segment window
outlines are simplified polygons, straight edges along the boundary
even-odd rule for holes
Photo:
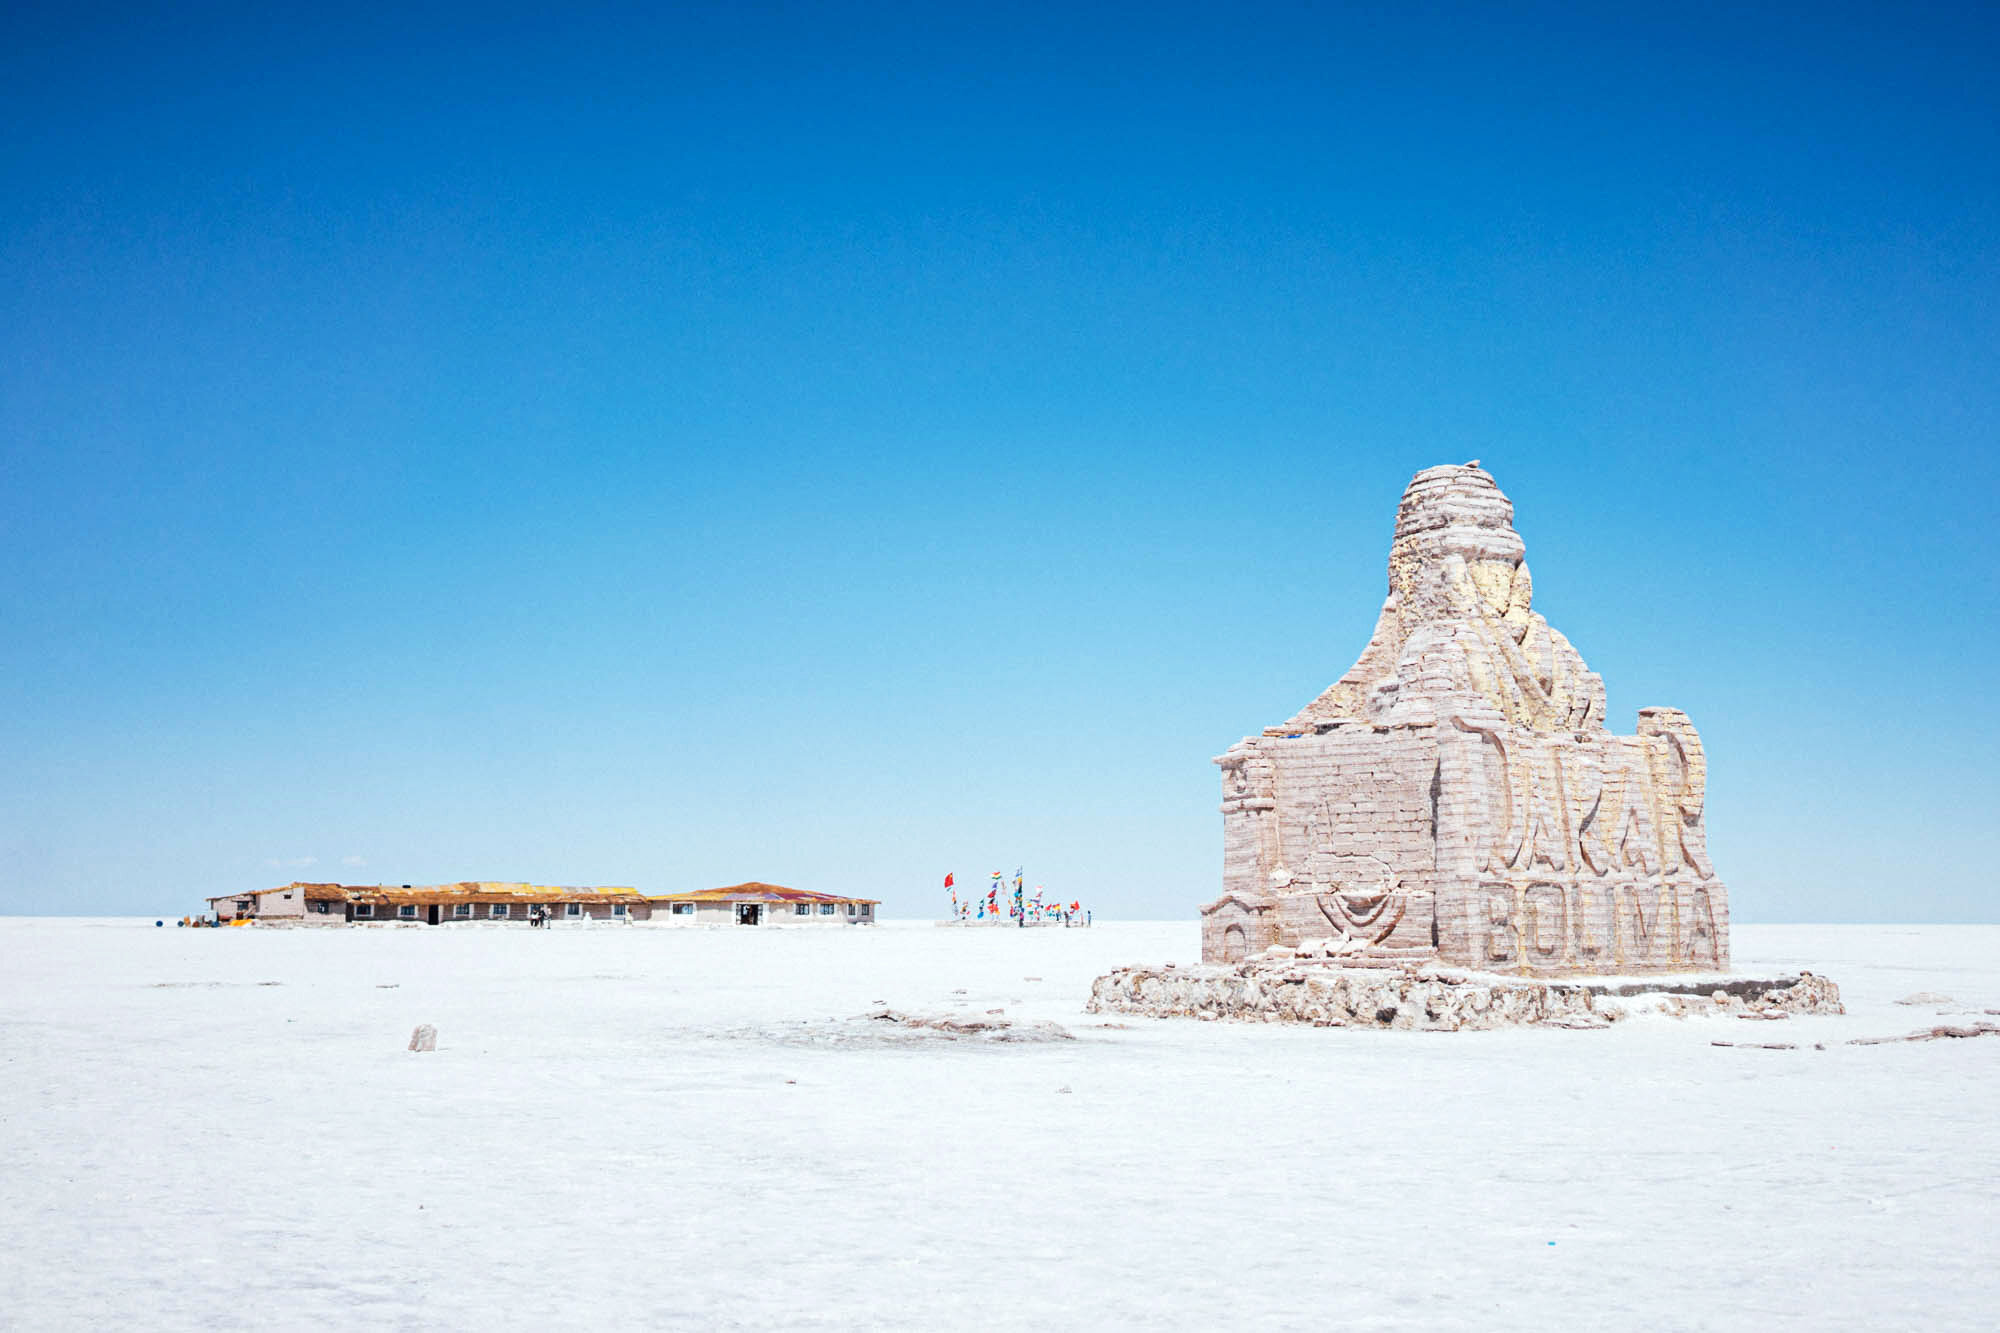
[[[806,916],[810,914],[811,909],[809,905],[804,903],[796,904],[795,911],[795,915],[800,916]]]
[[[580,917],[582,914],[582,904],[573,902],[566,905],[566,915],[570,917]]]
[[[614,904],[612,909],[614,917],[625,917],[627,914],[627,904]]]
[[[454,916],[458,918],[469,918],[472,914],[472,905],[468,903],[463,904],[457,904],[454,909]]]
[[[672,915],[693,915],[695,911],[695,903],[673,903],[672,908]]]
[[[240,912],[246,912],[251,910],[253,904],[251,899],[242,899],[236,901],[236,910]]]
[[[415,905],[406,905],[399,906],[398,913],[400,918],[416,918],[417,910]]]
[[[819,910],[821,915],[835,915],[835,904],[831,903],[822,903]]]
[[[324,901],[320,901],[312,904],[312,910],[318,914],[329,914],[330,910],[330,904]]]
[[[372,904],[363,903],[354,905],[354,916],[358,918],[368,918],[374,916],[374,909]]]
[[[295,896],[292,890],[286,890],[283,894],[283,899],[290,900]]]
[[[867,903],[860,904],[860,915],[864,917],[871,917],[871,909],[872,905]]]
[[[510,905],[503,903],[494,903],[489,906],[489,917],[496,919],[503,919],[510,916]]]
[[[846,906],[847,915],[851,917],[857,915],[857,905],[850,901]]]

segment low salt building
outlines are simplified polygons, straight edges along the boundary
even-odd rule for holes
[[[207,898],[211,912],[218,921],[263,921],[300,923],[305,915],[305,890],[332,887],[295,882],[285,886]]]
[[[880,900],[823,893],[749,881],[735,886],[648,897],[651,924],[682,926],[709,925],[872,925],[875,921],[874,909]]]
[[[647,916],[647,899],[632,887],[541,886],[520,882],[465,882],[439,885],[386,885],[364,886],[298,882],[275,888],[209,898],[208,902],[217,919],[274,924],[325,925],[391,923],[434,925],[484,923],[530,925],[537,921],[578,924],[595,921],[621,923]]]

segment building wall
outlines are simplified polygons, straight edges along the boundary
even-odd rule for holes
[[[813,911],[807,916],[797,916],[794,903],[760,903],[764,913],[759,928],[774,926],[834,926],[875,924],[874,905],[869,905],[869,916],[860,916],[858,903],[854,917],[848,916],[846,903],[837,903],[835,915],[826,916],[819,913],[817,904],[809,904]],[[671,927],[736,925],[736,902],[698,902],[693,915],[673,915],[669,903],[652,904],[650,924]]]
[[[428,916],[426,905],[414,904],[414,915],[406,917],[402,915],[403,903],[378,903],[372,905],[373,916],[366,918],[356,917],[356,924],[380,924],[427,925]]]
[[[859,904],[856,905],[856,915],[848,916],[846,903],[834,903],[835,913],[831,916],[820,914],[820,904],[806,904],[812,910],[805,916],[796,915],[796,904],[767,904],[765,923],[787,926],[825,926],[873,924],[872,907],[870,917],[859,916]]]
[[[261,893],[257,898],[258,918],[301,918],[305,911],[305,889],[293,887]]]
[[[304,889],[292,887],[260,891],[217,900],[211,903],[211,909],[224,921],[243,915],[258,920],[298,918],[305,914]],[[237,903],[249,902],[248,910],[238,908]]]
[[[627,904],[627,914],[621,918],[615,911],[615,903],[591,903],[575,904],[580,913],[575,916],[569,914],[570,904],[557,903],[551,918],[552,923],[573,925],[599,923],[608,924],[624,924],[632,919],[632,906]]]
[[[502,918],[491,917],[492,899],[461,904],[458,900],[438,904],[440,926],[480,924],[532,927],[532,909],[538,905],[547,907],[549,925],[618,924],[643,918],[646,905],[627,903],[627,915],[620,918],[613,903],[579,903],[580,915],[572,918],[565,913],[568,905],[558,900],[508,902],[509,916]],[[407,918],[400,915],[403,903],[374,904],[374,917],[357,919],[355,923],[399,921],[404,923],[429,924],[430,903],[414,903],[415,917]],[[345,904],[335,904],[336,915],[328,918],[329,922],[340,922],[345,920]],[[455,912],[462,905],[471,906],[472,915],[460,918]]]
[[[706,905],[697,904],[695,913],[679,915],[674,914],[669,903],[649,904],[646,924],[656,927],[674,928],[721,924],[721,915],[704,915],[701,909]]]
[[[459,904],[455,903],[444,904],[441,909],[441,924],[458,924],[479,923],[498,926],[518,926],[527,927],[532,925],[531,913],[534,903],[525,901],[508,902],[509,916],[497,918],[491,916],[490,910],[494,900],[476,900],[471,903],[472,914],[468,919],[454,915]],[[554,911],[559,915],[562,907],[558,903]]]

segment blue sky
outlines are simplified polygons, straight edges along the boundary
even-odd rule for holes
[[[880,896],[899,915],[932,911],[940,878],[1014,869],[1114,916],[1182,917],[1216,891],[1220,856],[1214,754],[1304,703],[1351,664],[1374,622],[1397,495],[1418,467],[1480,457],[1515,500],[1541,609],[1606,677],[1617,730],[1647,703],[1688,709],[1711,754],[1710,843],[1740,920],[1996,920],[1996,423],[2000,423],[2000,36],[1991,10],[1455,8],[746,7],[542,12],[486,5],[322,12],[10,8],[0,19],[0,893],[0,910],[180,914],[210,895],[299,877],[401,882],[493,877],[683,889],[753,878]]]

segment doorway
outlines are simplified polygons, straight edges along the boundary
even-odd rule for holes
[[[738,903],[736,909],[736,920],[738,925],[757,925],[761,923],[761,913],[762,905],[757,903]]]
[[[440,924],[441,905],[434,903],[429,905],[428,911],[427,924],[434,925]]]

